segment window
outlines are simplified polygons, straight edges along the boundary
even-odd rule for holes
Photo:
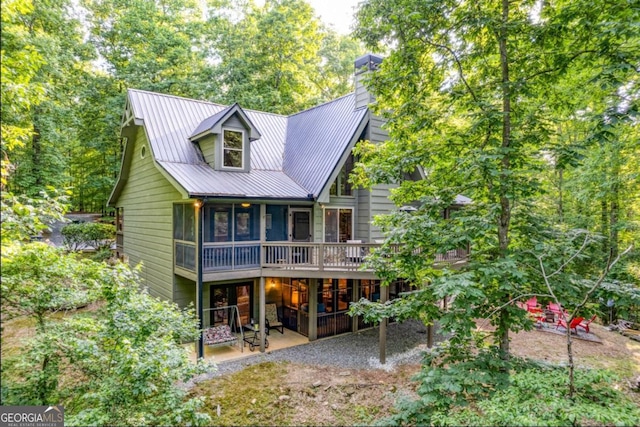
[[[348,180],[350,175],[353,170],[354,161],[354,157],[352,152],[348,157],[345,163],[331,187],[330,190],[330,195],[335,196],[352,196],[353,194],[352,187]]]
[[[324,242],[346,242],[352,239],[353,217],[353,209],[349,208],[338,209],[336,208],[326,208],[324,214]]]
[[[242,169],[244,166],[244,149],[243,151],[244,143],[244,135],[242,131],[223,130],[223,166],[225,167]]]

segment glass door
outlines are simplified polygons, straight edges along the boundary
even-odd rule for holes
[[[216,308],[237,305],[239,313],[241,325],[250,324],[251,312],[252,281],[239,284],[212,285],[210,289],[210,308]],[[230,324],[232,314],[229,309],[226,310],[213,310],[213,325],[226,324]]]

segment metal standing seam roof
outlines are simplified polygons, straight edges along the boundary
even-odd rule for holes
[[[332,101],[299,113],[289,117],[287,129],[287,142],[284,159],[284,169],[288,175],[312,194],[318,196],[345,150],[353,138],[356,131],[367,112],[366,107],[354,111],[355,103],[354,94],[350,94]]]
[[[227,106],[169,95],[130,89],[128,94],[134,116],[143,121],[154,158],[190,195],[198,196],[286,198],[307,199],[309,194],[318,195],[365,115],[366,109],[355,111],[353,95],[349,95],[289,117],[250,110],[243,110],[262,135],[260,139],[251,142],[251,169],[249,173],[218,171],[206,164],[199,149],[189,138],[206,120],[226,110]]]

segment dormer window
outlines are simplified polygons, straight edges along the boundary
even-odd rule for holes
[[[244,134],[242,131],[230,130],[223,130],[223,167],[228,168],[244,169]]]

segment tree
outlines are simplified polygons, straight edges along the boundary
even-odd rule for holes
[[[47,186],[62,188],[68,186],[70,180],[66,171],[68,159],[66,149],[76,138],[76,124],[75,98],[77,94],[78,76],[86,71],[87,64],[92,57],[92,52],[83,41],[79,20],[70,14],[71,3],[67,1],[52,2],[47,0],[39,0],[31,3],[32,7],[20,10],[16,17],[18,25],[10,27],[8,36],[11,41],[16,33],[23,34],[25,41],[38,55],[41,61],[39,66],[33,74],[29,84],[35,91],[39,88],[43,91],[40,100],[23,113],[23,121],[29,132],[29,138],[22,144],[12,147],[8,153],[15,170],[11,182],[12,191],[35,197],[41,189]],[[21,48],[20,44],[9,43],[6,47],[9,55],[15,55],[14,51]],[[10,98],[9,105],[14,101]]]
[[[352,40],[323,27],[309,4],[302,0],[267,0],[261,8],[250,1],[242,7],[238,22],[229,19],[215,44],[216,54],[220,61],[213,73],[219,80],[222,93],[214,100],[225,103],[239,102],[243,107],[284,114],[291,114],[348,93],[351,89],[352,65],[358,45]],[[237,6],[241,6],[243,2],[236,2]]]
[[[2,103],[1,108],[2,168],[2,191],[6,188],[8,174],[13,168],[9,162],[8,152],[22,146],[28,140],[31,131],[28,113],[31,107],[41,102],[44,92],[43,85],[31,82],[43,63],[43,58],[30,41],[27,29],[20,20],[21,16],[33,10],[33,3],[28,0],[10,0],[1,3],[1,18],[2,22],[0,39],[2,44],[0,66]]]
[[[420,390],[424,400],[449,407],[473,396],[484,396],[507,382],[508,364],[495,362],[495,355],[509,359],[509,331],[532,327],[521,311],[509,303],[517,296],[532,293],[545,293],[545,286],[529,264],[528,251],[553,237],[556,218],[550,217],[540,204],[544,189],[541,178],[550,167],[549,153],[561,137],[583,125],[578,118],[583,111],[602,111],[606,98],[630,85],[637,77],[638,39],[632,24],[638,20],[638,11],[604,2],[486,2],[370,0],[359,9],[357,34],[373,51],[393,45],[378,71],[368,81],[376,97],[375,111],[388,119],[389,140],[381,145],[361,144],[354,182],[362,185],[401,182],[392,196],[398,206],[418,201],[422,205],[413,216],[399,212],[377,221],[388,236],[386,247],[370,260],[382,278],[404,277],[423,289],[393,310],[406,311],[429,322],[437,321],[452,337],[447,345],[427,357]],[[468,245],[472,248],[469,264],[460,270],[433,267],[436,254]],[[488,318],[496,328],[491,341],[474,333],[476,318]],[[470,197],[472,202],[443,219],[442,212],[453,204],[458,193]],[[404,175],[422,167],[427,178],[417,182],[401,181]],[[436,305],[445,295],[453,298],[446,311]],[[557,128],[558,119],[570,117],[569,129]]]

